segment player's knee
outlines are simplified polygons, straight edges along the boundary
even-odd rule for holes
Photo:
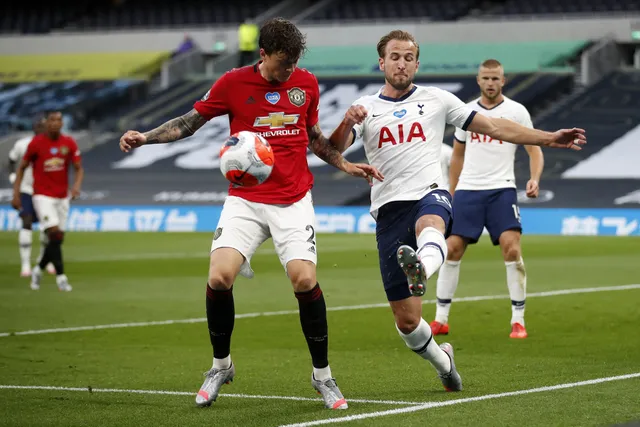
[[[290,273],[290,279],[295,292],[303,292],[308,291],[314,288],[316,284],[316,278],[314,273],[303,271],[299,271],[292,275]]]
[[[315,264],[310,261],[302,260],[292,260],[286,265],[287,274],[295,292],[303,292],[308,291],[314,288],[317,282]]]
[[[452,261],[460,261],[463,256],[466,249],[466,246],[464,241],[456,236],[451,236],[453,237],[447,240],[447,247],[448,251],[447,256],[447,260]]]
[[[215,290],[227,290],[231,288],[235,279],[234,275],[231,271],[218,269],[211,269],[209,274],[208,283],[209,287]]]
[[[55,243],[62,244],[62,243],[64,239],[64,232],[59,229],[56,227],[47,231],[47,236],[50,243]]]
[[[396,316],[396,324],[399,330],[405,335],[409,334],[415,330],[419,325],[421,321],[421,316],[417,315],[413,315],[410,313],[403,313]]]
[[[515,241],[511,241],[504,246],[503,251],[503,256],[505,261],[510,262],[519,260],[521,256],[521,249],[519,243]]]
[[[22,228],[26,230],[32,230],[33,219],[30,215],[26,215],[21,218],[22,220]]]

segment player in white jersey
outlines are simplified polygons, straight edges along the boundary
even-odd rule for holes
[[[32,201],[33,187],[33,177],[32,168],[28,167],[25,171],[22,183],[20,189],[21,207],[20,214],[22,225],[19,235],[19,250],[21,261],[21,277],[31,277],[32,227],[38,220]],[[16,165],[20,163],[25,154],[33,136],[27,136],[17,140],[9,153],[9,167],[10,173],[9,180],[12,185],[16,177],[15,171]],[[44,117],[39,117],[34,121],[33,126],[34,135],[44,132],[45,125],[45,121]],[[47,243],[47,234],[41,231],[40,234],[40,252],[38,260],[42,257]],[[50,262],[47,267],[48,273],[55,274],[55,269]]]
[[[429,325],[422,317],[422,296],[425,292],[427,280],[439,269],[447,256],[447,246],[445,236],[449,233],[452,222],[451,196],[444,187],[440,158],[446,122],[463,129],[519,144],[528,144],[579,150],[586,141],[583,129],[565,129],[553,133],[530,129],[506,119],[488,117],[471,109],[451,93],[434,87],[418,87],[412,83],[419,64],[419,48],[413,36],[405,31],[395,30],[382,37],[377,47],[380,67],[385,76],[385,85],[377,94],[360,98],[350,107],[341,123],[332,133],[331,142],[341,151],[346,150],[356,137],[363,137],[367,159],[385,176],[384,181],[374,181],[371,192],[371,214],[376,220],[376,234],[382,280],[395,320],[396,328],[407,346],[434,366],[446,390],[455,391],[462,389],[462,381],[454,365],[452,345],[445,343],[438,347]]]
[[[441,157],[440,155],[441,162],[443,182],[443,187],[448,189],[450,185],[449,180],[449,175],[450,165],[452,157],[453,151],[453,147],[443,142],[441,150]]]
[[[449,334],[448,318],[452,300],[459,281],[460,262],[468,245],[477,243],[485,227],[489,233],[492,243],[500,246],[506,269],[507,284],[512,305],[511,338],[527,338],[524,317],[524,310],[526,294],[526,274],[521,252],[520,239],[522,230],[515,183],[514,164],[517,145],[477,133],[456,129],[450,173],[450,191],[453,196],[453,207],[455,218],[451,234],[447,240],[448,256],[438,275],[436,295],[437,303],[435,320],[430,325],[434,335]],[[525,107],[503,95],[502,91],[505,81],[503,68],[499,61],[490,58],[480,66],[477,79],[481,92],[481,97],[469,103],[469,107],[491,117],[498,117],[512,120],[528,128],[533,128],[530,116]],[[525,146],[530,158],[530,179],[525,187],[527,196],[533,198],[538,196],[540,179],[544,163],[542,151],[538,146]]]

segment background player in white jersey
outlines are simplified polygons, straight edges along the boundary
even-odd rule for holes
[[[31,255],[33,238],[32,233],[33,224],[39,222],[32,202],[33,188],[33,173],[30,165],[25,171],[24,177],[20,189],[21,207],[20,214],[22,225],[19,235],[19,250],[21,262],[21,277],[31,277]],[[10,181],[12,185],[15,181],[16,173],[15,174],[16,166],[22,159],[33,137],[32,135],[17,140],[9,153],[9,161]],[[33,130],[35,135],[45,132],[45,120],[44,116],[40,116],[34,119],[33,126]],[[40,236],[40,250],[38,261],[42,258],[47,242],[47,235],[41,229]],[[53,266],[50,262],[47,267],[47,271],[51,274],[56,273]]]
[[[395,30],[381,38],[377,46],[380,68],[385,74],[385,85],[377,94],[360,98],[350,107],[341,123],[332,133],[331,141],[341,151],[346,150],[356,137],[363,137],[367,159],[385,176],[384,181],[374,181],[371,192],[371,214],[376,220],[376,235],[381,273],[386,294],[395,318],[396,328],[407,346],[434,366],[446,390],[462,390],[462,382],[453,362],[453,350],[451,344],[436,345],[429,325],[422,317],[422,302],[420,296],[425,293],[427,279],[437,272],[447,256],[446,236],[450,232],[452,221],[451,195],[444,187],[440,160],[445,124],[449,123],[457,127],[519,144],[528,144],[579,150],[586,139],[583,129],[566,129],[551,133],[527,128],[507,119],[487,117],[469,108],[452,93],[433,87],[418,87],[412,83],[419,64],[419,48],[413,36],[405,31]]]
[[[449,334],[448,318],[451,302],[459,281],[460,262],[468,245],[478,241],[485,227],[488,231],[493,245],[500,245],[506,268],[507,284],[512,305],[511,338],[526,338],[524,311],[526,292],[526,272],[521,253],[520,238],[522,230],[517,198],[514,169],[516,145],[478,133],[456,129],[450,173],[450,191],[453,196],[453,208],[455,215],[451,236],[447,239],[448,253],[447,260],[439,271],[436,294],[437,298],[436,318],[430,325],[434,335]],[[481,91],[481,97],[469,103],[469,107],[491,117],[499,117],[509,119],[529,128],[533,127],[529,113],[525,107],[503,95],[502,91],[505,81],[503,68],[499,61],[490,58],[480,66],[477,81]],[[544,163],[542,151],[538,146],[525,146],[530,158],[530,178],[526,186],[526,196],[533,198],[538,196],[540,179]]]
[[[443,182],[443,188],[450,188],[449,177],[450,164],[452,159],[453,147],[443,142],[441,150],[441,157],[440,155],[441,162]]]

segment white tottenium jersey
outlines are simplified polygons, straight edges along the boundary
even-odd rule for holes
[[[456,190],[487,190],[505,188],[515,188],[514,164],[517,145],[505,141],[495,140],[488,136],[457,128],[454,137],[459,142],[466,143],[464,163]],[[469,103],[468,106],[489,117],[509,119],[526,127],[533,128],[529,113],[523,105],[504,96],[504,101],[491,109],[484,108],[481,104],[479,98]]]
[[[363,123],[354,127],[356,138],[363,137],[366,155],[369,163],[379,169],[385,177],[384,182],[375,180],[371,192],[371,213],[375,218],[379,208],[389,202],[419,200],[435,188],[446,189],[441,163],[441,151],[446,123],[464,129],[470,124],[476,112],[451,93],[435,87],[415,86],[410,92],[398,99],[385,97],[380,93],[359,98],[352,104],[365,106],[369,114]]]

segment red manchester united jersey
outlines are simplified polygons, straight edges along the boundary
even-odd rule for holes
[[[61,135],[55,140],[51,139],[45,134],[39,134],[32,139],[25,154],[24,159],[32,164],[34,180],[34,195],[43,195],[55,198],[66,198],[68,194],[68,176],[69,164],[80,162],[80,153],[77,145],[74,139],[65,135]]]
[[[305,69],[296,69],[286,83],[270,82],[263,78],[257,65],[231,70],[218,79],[204,97],[193,106],[207,121],[214,117],[228,114],[231,134],[241,131],[249,131],[262,135],[272,147],[275,157],[275,166],[270,176],[263,184],[253,187],[241,187],[230,185],[229,194],[251,201],[270,204],[291,204],[301,199],[313,187],[313,177],[309,169],[306,157],[307,149],[309,143],[307,129],[317,124],[318,120],[319,86],[316,77]]]

